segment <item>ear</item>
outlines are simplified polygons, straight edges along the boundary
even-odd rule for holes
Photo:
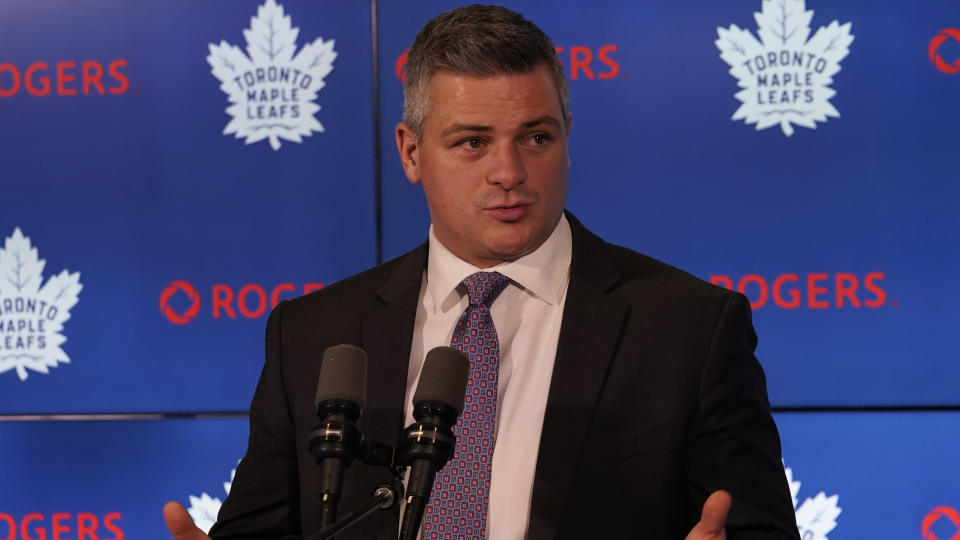
[[[420,145],[414,132],[405,123],[401,122],[395,127],[396,142],[402,165],[409,181],[413,183],[420,183],[419,158],[419,151]]]

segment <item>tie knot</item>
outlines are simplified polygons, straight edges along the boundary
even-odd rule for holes
[[[471,305],[482,305],[488,308],[506,287],[510,282],[508,278],[497,272],[477,272],[465,278],[462,282],[467,291]]]

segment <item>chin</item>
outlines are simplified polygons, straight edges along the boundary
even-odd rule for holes
[[[528,236],[521,239],[512,239],[509,241],[503,240],[490,245],[489,250],[497,259],[507,261],[515,260],[535,250],[538,245],[533,242]]]

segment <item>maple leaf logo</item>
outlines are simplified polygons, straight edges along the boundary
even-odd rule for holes
[[[786,466],[785,471],[790,490],[800,536],[804,540],[828,540],[827,533],[831,532],[837,525],[836,519],[843,510],[837,505],[839,496],[835,494],[829,497],[822,491],[813,498],[806,498],[798,508],[798,495],[801,483],[793,479],[792,470]]]
[[[188,512],[197,527],[205,533],[208,533],[216,521],[222,502],[219,498],[212,498],[205,492],[199,497],[189,495],[190,506]]]
[[[41,286],[43,279],[42,273],[46,262],[38,257],[38,251],[17,226],[0,251],[0,374],[14,369],[22,382],[28,378],[28,369],[40,373],[46,374],[60,363],[70,363],[69,358],[60,346],[67,340],[61,333],[64,324],[70,317],[70,310],[77,302],[82,286],[79,281],[79,272],[71,273],[64,269]]]
[[[817,122],[826,122],[828,117],[837,118],[841,115],[829,101],[836,93],[830,86],[833,82],[833,77],[840,69],[840,61],[847,56],[854,37],[850,32],[852,23],[841,25],[835,20],[825,27],[821,27],[808,41],[813,11],[806,11],[805,0],[763,0],[761,11],[753,14],[758,27],[759,42],[748,30],[732,25],[728,28],[717,27],[718,39],[714,42],[720,51],[720,57],[731,66],[729,73],[736,78],[741,89],[734,96],[743,103],[732,115],[732,120],[743,120],[748,124],[756,124],[756,130],[765,129],[779,124],[784,134],[789,137],[794,133],[793,124],[814,129]]]
[[[199,498],[190,494],[189,498],[190,506],[187,510],[197,527],[201,529],[204,533],[208,533],[216,521],[222,502],[219,498],[212,497],[204,491]],[[229,495],[236,472],[236,469],[232,469],[230,475],[230,481],[223,484],[224,489],[227,495]]]
[[[325,85],[324,79],[332,70],[337,54],[334,50],[334,40],[325,41],[319,37],[304,46],[295,54],[299,28],[293,27],[290,16],[273,0],[267,0],[258,9],[256,16],[251,17],[250,28],[243,31],[247,44],[246,55],[241,49],[222,40],[219,44],[210,43],[208,60],[213,74],[221,82],[220,89],[227,95],[230,104],[225,110],[232,118],[223,131],[224,135],[233,134],[237,138],[244,138],[247,145],[267,139],[274,150],[280,150],[280,139],[299,143],[313,132],[323,132],[324,128],[314,116],[321,108],[315,101],[318,93]]]

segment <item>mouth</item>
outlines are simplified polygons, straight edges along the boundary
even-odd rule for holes
[[[485,211],[501,222],[516,222],[522,220],[529,212],[532,205],[528,203],[516,203],[507,205],[499,205],[487,208]]]

